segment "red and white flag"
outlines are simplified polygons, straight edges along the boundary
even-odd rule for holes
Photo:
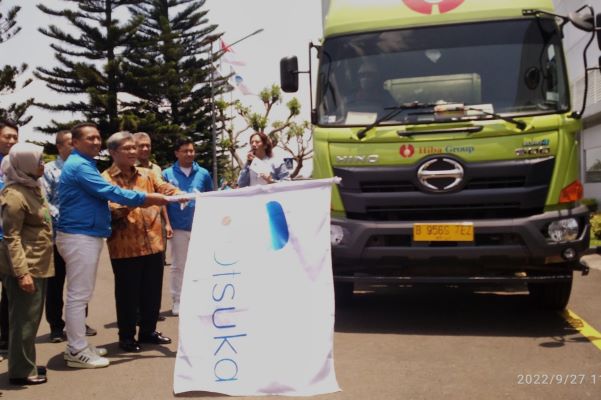
[[[235,58],[235,53],[231,46],[227,45],[221,38],[220,40],[220,47],[223,52],[223,56],[221,58],[224,62],[232,65],[241,66],[245,66],[246,64],[245,62]]]

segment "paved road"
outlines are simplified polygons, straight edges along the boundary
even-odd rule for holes
[[[335,360],[337,376],[342,392],[316,397],[323,400],[364,399],[598,399],[601,395],[601,337],[597,338],[598,348],[576,328],[601,329],[601,256],[593,255],[586,258],[592,269],[589,277],[576,277],[569,310],[583,319],[569,322],[560,314],[541,311],[531,306],[526,294],[518,289],[512,292],[498,293],[489,288],[470,290],[458,288],[397,288],[361,287],[352,306],[337,310],[335,341]],[[133,355],[120,352],[117,346],[112,272],[105,252],[102,258],[95,295],[90,307],[89,323],[99,329],[99,335],[91,339],[93,344],[107,347],[112,364],[104,370],[73,370],[66,367],[62,358],[63,344],[48,344],[48,325],[43,321],[38,338],[38,362],[49,367],[49,383],[24,389],[7,385],[6,361],[0,363],[0,390],[3,399],[21,399],[172,399],[173,372],[176,343],[163,347],[150,347],[141,353]],[[162,311],[167,318],[159,327],[167,335],[177,338],[177,318],[169,316],[166,300]],[[223,397],[208,393],[189,393],[180,398]],[[169,299],[165,286],[164,299]]]

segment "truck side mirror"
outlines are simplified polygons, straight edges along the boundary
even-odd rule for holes
[[[595,27],[594,19],[592,14],[588,14],[582,15],[576,12],[570,12],[568,16],[571,23],[579,29],[585,31],[590,32],[594,31]]]
[[[311,124],[316,125],[318,121],[317,114],[317,110],[312,108],[310,116],[311,120]]]
[[[298,61],[296,56],[292,56],[280,59],[280,75],[281,87],[283,91],[289,93],[298,91],[299,80],[298,79]]]
[[[601,13],[600,13],[596,15],[596,27],[601,27]],[[599,49],[601,49],[601,32],[599,31],[596,32],[597,37],[597,41]]]

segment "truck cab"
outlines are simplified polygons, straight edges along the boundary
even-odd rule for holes
[[[383,1],[332,0],[325,4],[324,38],[320,46],[314,114],[314,179],[337,176],[343,179],[332,193],[332,253],[337,299],[344,300],[351,296],[354,283],[361,282],[462,284],[520,282],[527,285],[532,296],[545,306],[562,310],[570,298],[573,271],[587,271],[578,260],[589,244],[589,209],[580,203],[583,189],[579,179],[579,153],[580,115],[571,103],[562,43],[562,21],[554,15],[551,0],[427,0]]]

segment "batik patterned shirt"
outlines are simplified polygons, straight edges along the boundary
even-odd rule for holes
[[[129,258],[154,254],[164,251],[165,246],[162,233],[161,210],[161,206],[138,207],[132,208],[109,202],[112,220],[112,233],[107,242],[110,258],[114,259]],[[177,188],[161,180],[154,173],[147,169],[134,167],[134,174],[128,179],[117,166],[113,164],[110,168],[103,172],[102,176],[110,183],[125,189],[149,193],[161,193],[167,195],[172,195],[179,192]]]

